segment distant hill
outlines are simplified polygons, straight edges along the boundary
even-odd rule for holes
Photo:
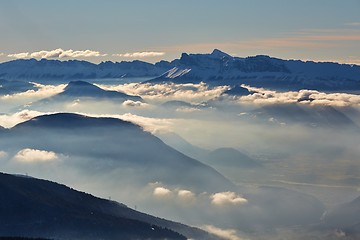
[[[261,166],[261,164],[255,160],[243,153],[233,148],[219,148],[207,154],[204,159],[204,162],[210,165],[211,166],[216,166],[234,168],[232,167],[241,168],[252,168]]]
[[[72,81],[65,87],[63,92],[59,93],[54,96],[41,100],[40,103],[44,103],[51,102],[57,103],[63,101],[72,101],[83,98],[87,99],[106,100],[126,101],[126,100],[139,101],[143,102],[142,98],[138,96],[128,95],[122,92],[105,90],[90,83],[83,81]]]
[[[339,127],[350,128],[359,130],[359,126],[351,119],[345,114],[341,111],[335,107],[330,106],[316,105],[310,105],[291,103],[293,104],[281,104],[265,105],[258,109],[249,112],[248,117],[250,117],[253,121],[261,119],[273,124],[299,124],[308,126],[313,127]]]
[[[187,238],[171,229],[176,229],[198,237],[213,238],[205,232],[177,223],[158,218],[132,210],[124,205],[116,202],[98,198],[88,194],[71,189],[63,185],[48,181],[27,177],[18,176],[0,173],[0,236],[27,237],[38,237],[56,239],[185,239]]]
[[[234,187],[232,183],[212,168],[179,152],[165,144],[158,138],[147,132],[137,125],[114,118],[95,118],[67,113],[40,116],[23,123],[19,124],[0,135],[0,143],[4,148],[15,152],[25,148],[44,149],[70,156],[83,158],[81,165],[90,172],[97,168],[107,171],[130,169],[128,176],[118,176],[127,179],[133,179],[133,182],[139,183],[143,186],[151,182],[161,181],[165,184],[177,186],[187,189],[196,189],[200,191],[209,191],[228,190]],[[98,161],[99,157],[103,161]]]
[[[353,239],[360,239],[360,196],[352,201],[347,203],[342,204],[327,212],[324,216],[322,222],[319,227],[321,229],[329,229],[338,230],[344,232],[348,236],[357,236]]]

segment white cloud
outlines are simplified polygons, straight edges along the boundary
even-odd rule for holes
[[[0,126],[2,126],[8,128],[12,127],[19,123],[24,122],[38,116],[46,114],[50,114],[51,113],[47,113],[29,110],[22,110],[22,111],[12,114],[8,114],[0,115]]]
[[[156,187],[153,192],[153,194],[155,197],[162,198],[168,198],[172,197],[172,191],[164,187]]]
[[[7,152],[0,150],[0,159],[5,158],[8,156]]]
[[[243,198],[242,196],[238,195],[234,192],[218,192],[220,193],[216,193],[210,196],[211,202],[212,204],[217,205],[239,205],[244,204],[248,202],[247,199]]]
[[[149,104],[141,102],[142,101],[140,101],[127,100],[123,102],[122,105],[128,107],[148,107],[149,105]]]
[[[255,93],[246,96],[242,96],[237,99],[241,102],[246,102],[258,104],[274,104],[297,103],[315,105],[336,106],[340,107],[349,106],[360,106],[360,95],[344,93],[327,93],[321,92],[314,90],[306,90],[306,89],[298,91],[278,92],[262,88],[258,88],[242,85]]]
[[[226,240],[245,240],[245,238],[241,238],[238,234],[236,230],[232,229],[222,229],[211,225],[207,225],[203,227],[204,230],[219,237],[220,238]]]
[[[9,54],[8,57],[17,58],[69,58],[73,58],[92,57],[102,57],[107,55],[108,54],[103,54],[98,51],[88,50],[74,50],[70,49],[68,50],[64,50],[60,48],[52,50],[49,51],[45,50],[30,53],[28,52]]]
[[[8,57],[20,59],[24,58],[28,58],[29,57],[29,53],[27,52],[22,52],[24,53],[20,53],[8,54]]]
[[[172,83],[162,84],[138,83],[128,83],[130,84],[115,85],[111,86],[107,85],[98,85],[98,86],[107,90],[112,90],[124,92],[131,95],[135,95],[140,96],[146,100],[162,101],[177,100],[187,101],[197,103],[201,103],[208,100],[215,98],[219,96],[228,89],[228,86],[210,87],[204,83],[194,84],[190,83],[186,84],[176,84]]]
[[[157,57],[165,55],[165,52],[160,52],[147,51],[143,52],[136,52],[130,53],[118,54],[114,54],[111,56],[117,57],[134,58],[142,58],[153,57]]]
[[[192,192],[188,190],[185,190],[182,189],[178,190],[177,194],[180,199],[183,200],[187,201],[191,201],[195,199],[195,194]]]
[[[50,151],[40,150],[27,148],[21,150],[14,156],[14,160],[21,162],[27,163],[40,162],[48,162],[53,161],[58,159],[58,155],[54,152]]]

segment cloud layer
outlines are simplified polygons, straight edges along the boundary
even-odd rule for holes
[[[298,103],[314,105],[335,106],[339,107],[352,106],[360,106],[360,95],[344,93],[327,93],[321,92],[314,90],[308,90],[306,89],[298,91],[278,92],[261,88],[257,88],[243,85],[241,86],[250,90],[255,93],[245,96],[240,97],[237,99],[241,102],[246,102],[258,104],[279,104]]]
[[[111,56],[117,57],[134,58],[142,58],[153,57],[157,57],[165,55],[165,52],[156,52],[151,51],[147,52],[136,52],[130,53],[118,54],[114,54]]]
[[[81,58],[86,57],[84,58],[91,57],[100,57],[107,56],[107,54],[103,54],[98,51],[88,50],[74,50],[70,49],[68,50],[64,50],[60,48],[52,50],[49,51],[45,50],[30,53],[28,52],[9,54],[8,57],[20,59],[23,58],[75,58]]]
[[[219,96],[228,89],[228,86],[210,87],[204,83],[194,84],[190,83],[186,84],[174,84],[172,83],[164,84],[136,83],[129,83],[131,84],[113,85],[112,86],[106,85],[97,85],[100,87],[107,90],[112,90],[124,92],[128,94],[141,96],[143,98],[147,100],[161,101],[178,100],[193,102],[198,103],[212,99]]]

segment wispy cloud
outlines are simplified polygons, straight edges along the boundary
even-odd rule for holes
[[[8,156],[7,152],[0,150],[0,160],[2,158],[6,158]]]
[[[351,23],[347,23],[344,25],[349,26],[356,27],[360,27],[360,22],[349,22]]]
[[[20,59],[21,58],[81,58],[86,57],[84,58],[91,57],[100,57],[107,56],[107,54],[100,53],[99,51],[87,50],[74,50],[70,49],[68,50],[64,50],[60,48],[52,50],[49,51],[45,50],[30,53],[28,52],[16,53],[12,54],[8,54],[8,57]]]
[[[246,238],[242,238],[240,237],[235,229],[222,229],[211,225],[207,225],[203,227],[204,230],[219,237],[220,238],[226,240],[243,240]]]
[[[151,51],[147,52],[135,52],[131,53],[115,54],[111,55],[115,57],[133,58],[144,58],[153,57],[157,57],[165,55],[165,52],[156,52]]]

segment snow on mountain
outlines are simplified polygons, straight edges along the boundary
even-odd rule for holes
[[[43,59],[39,60],[31,59],[25,60],[16,60],[0,64],[0,77],[7,79],[43,79],[47,80],[80,79],[109,78],[134,77],[158,76],[168,70],[168,68],[157,67],[153,64],[140,61],[124,62],[103,62],[99,64],[95,64],[85,61],[71,60],[67,61],[49,60]]]
[[[163,61],[153,64],[140,61],[124,62],[103,62],[99,64],[95,64],[84,61],[73,60],[69,61],[48,60],[42,59],[16,60],[0,64],[0,77],[7,79],[56,79],[60,80],[69,79],[111,78],[132,77],[155,77],[148,82],[156,83],[163,82],[186,83],[194,83],[205,82],[211,85],[233,85],[247,84],[252,86],[280,90],[314,89],[326,91],[343,90],[360,90],[360,66],[327,62],[318,62],[294,60],[284,60],[263,55],[254,56],[243,58],[231,56],[219,50],[215,49],[211,54],[191,54],[183,53],[180,59],[176,59],[170,62]]]
[[[148,82],[197,83],[202,81],[212,85],[232,85],[247,84],[253,86],[281,90],[317,89],[318,90],[360,90],[360,66],[325,62],[316,63],[310,61],[306,62],[298,60],[284,60],[262,55],[244,58],[234,57],[215,49],[211,54],[182,54],[181,58],[170,62],[177,69],[169,76],[163,75]]]

